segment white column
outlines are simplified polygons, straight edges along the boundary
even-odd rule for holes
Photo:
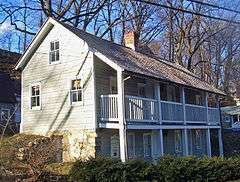
[[[183,113],[184,125],[187,125],[186,114],[186,112],[185,101],[186,103],[185,98],[185,91],[183,86],[182,88],[182,97]],[[188,156],[189,155],[188,144],[188,135],[187,130],[188,132],[187,128],[184,128],[184,143],[185,151],[184,149],[185,153],[185,156]]]
[[[158,111],[159,123],[162,124],[162,120],[161,105],[161,101],[160,90],[160,86],[159,82],[156,82],[155,85],[155,94],[156,92],[155,96],[158,102]]]
[[[163,156],[164,154],[163,140],[163,131],[161,128],[159,132],[160,132],[160,136],[159,134],[160,138],[160,156]]]
[[[208,127],[207,132],[206,138],[207,140],[207,153],[210,158],[212,156],[211,147],[211,137],[210,130]]]
[[[186,113],[185,100],[185,91],[183,86],[182,89],[182,99],[183,111],[184,125],[188,124],[186,122]]]
[[[208,94],[206,91],[205,96],[205,102],[206,112],[207,110],[206,114],[207,124],[210,125],[209,117],[208,108]]]
[[[124,83],[123,74],[121,70],[119,70],[117,71],[117,75],[118,93],[118,112],[119,126],[119,130],[120,148],[120,157],[122,162],[125,162],[127,158],[127,149],[126,134],[126,130],[125,115],[124,98]]]
[[[185,151],[184,149],[185,153],[185,156],[188,156],[189,155],[188,144],[188,135],[187,131],[188,131],[185,127],[184,132],[184,141]]]
[[[222,130],[220,129],[218,129],[218,134],[219,148],[219,154],[222,158],[224,156],[223,147],[222,134]]]

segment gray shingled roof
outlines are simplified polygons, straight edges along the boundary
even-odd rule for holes
[[[240,106],[225,106],[227,107],[223,107],[221,108],[222,112],[223,112],[230,115],[235,115],[240,114]]]
[[[117,44],[100,38],[64,23],[59,22],[65,27],[87,43],[90,47],[96,50],[104,55],[125,70],[139,74],[141,74],[159,79],[166,81],[172,82],[183,85],[200,89],[219,94],[224,94],[223,92],[209,84],[201,80],[194,74],[188,70],[183,67],[179,65],[145,55],[145,54],[135,51],[131,49]]]

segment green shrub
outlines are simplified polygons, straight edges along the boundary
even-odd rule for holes
[[[180,157],[164,156],[158,160],[155,164],[148,163],[143,161],[135,160],[130,160],[125,163],[121,163],[120,161],[107,158],[98,158],[92,159],[85,161],[77,161],[73,167],[70,171],[69,176],[70,181],[87,181],[105,182],[116,181],[120,182],[125,181],[129,182],[142,181],[154,181],[169,182],[204,181],[220,181],[218,182],[240,179],[240,158],[234,157],[236,158],[204,158],[200,159],[195,157]]]

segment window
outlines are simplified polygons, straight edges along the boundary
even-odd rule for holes
[[[176,102],[180,102],[180,97],[181,99],[180,92],[180,88],[174,85],[161,84],[160,88],[161,100],[166,101]]]
[[[40,93],[40,84],[34,84],[36,85],[31,85],[30,93],[31,101],[30,105],[31,109],[40,109],[41,104]]]
[[[110,93],[113,94],[117,94],[117,78],[112,76],[110,78]]]
[[[181,130],[176,130],[174,131],[175,133],[175,152],[177,156],[182,154],[182,139]]]
[[[74,79],[76,80],[72,80],[71,83],[70,98],[71,96],[71,104],[75,103],[79,103],[83,101],[81,82],[81,79]]]
[[[130,159],[134,158],[135,154],[135,137],[134,133],[129,133],[127,137],[127,144],[128,148],[127,146],[128,151],[128,155],[129,159]]]
[[[50,65],[52,63],[59,62],[60,58],[59,60],[59,41],[54,41],[50,43],[50,50],[49,57],[49,61]]]
[[[197,90],[189,89],[185,89],[185,92],[186,104],[200,105],[203,106],[204,104],[204,99],[203,92]]]
[[[151,134],[145,134],[143,135],[143,139],[144,153],[144,157],[151,157],[152,155],[152,140],[151,142],[152,139]]]
[[[138,96],[142,97],[146,97],[146,84],[144,83],[138,83],[137,86]]]
[[[1,117],[1,121],[7,121],[9,119],[10,115],[10,109],[1,109],[0,111],[1,111],[0,115]]]

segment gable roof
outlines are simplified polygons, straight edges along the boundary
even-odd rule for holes
[[[15,92],[15,88],[13,80],[11,80],[8,74],[1,72],[0,73],[0,89],[1,87],[0,92],[0,103],[15,103],[16,101]]]
[[[211,85],[205,82],[200,79],[194,74],[188,70],[179,65],[155,58],[133,50],[124,46],[105,40],[74,27],[56,20],[54,20],[73,33],[86,42],[90,48],[97,52],[99,52],[120,67],[126,71],[144,75],[158,79],[175,83],[190,87],[196,88],[207,91],[223,95],[225,94]],[[17,67],[17,68],[21,66],[20,62]],[[50,22],[54,19],[50,18]]]

